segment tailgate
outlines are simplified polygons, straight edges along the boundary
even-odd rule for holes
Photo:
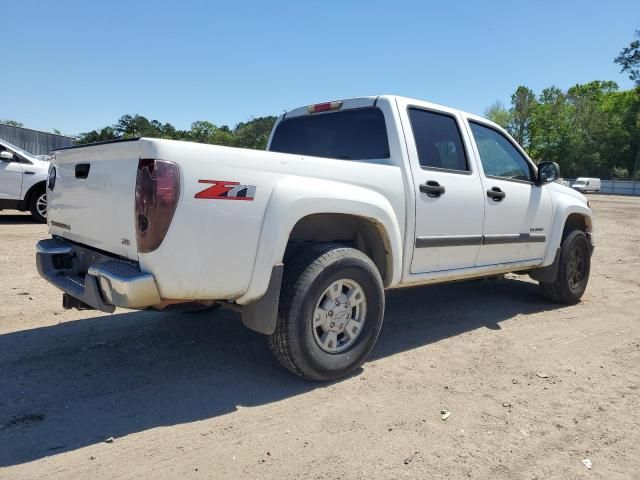
[[[74,147],[57,151],[51,163],[52,167],[56,169],[53,189],[49,188],[47,192],[48,208],[47,214],[50,233],[95,248],[134,260],[138,259],[134,218],[135,189],[137,168],[139,159],[139,140],[133,139],[83,147]]]

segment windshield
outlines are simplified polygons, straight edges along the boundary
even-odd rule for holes
[[[576,181],[575,184],[579,185],[583,185],[583,184],[585,185],[589,182],[586,180],[582,180],[580,179]]]
[[[381,110],[377,108],[363,108],[330,113],[298,117],[282,120],[275,130],[269,150],[276,152],[350,160],[384,159],[390,156],[388,140],[384,116]]]
[[[25,157],[29,158],[33,158],[36,156],[35,155],[24,150],[4,140],[3,139],[0,143],[0,147],[6,147],[6,148],[15,152]]]

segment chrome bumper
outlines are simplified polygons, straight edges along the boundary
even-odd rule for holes
[[[36,260],[38,270],[41,276],[70,296],[95,309],[110,313],[114,311],[116,306],[131,309],[139,309],[159,304],[161,300],[154,277],[150,274],[142,272],[137,263],[106,254],[57,238],[38,241]]]

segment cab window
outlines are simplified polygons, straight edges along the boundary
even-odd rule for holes
[[[416,108],[409,108],[409,116],[418,155],[420,166],[424,168],[433,168],[467,172],[469,168],[459,129],[456,120],[452,116]]]
[[[486,176],[496,177],[513,180],[532,181],[533,175],[530,164],[525,158],[503,134],[489,127],[470,121],[470,125],[479,153],[484,172]]]
[[[362,160],[385,159],[390,157],[390,151],[384,115],[379,108],[371,107],[283,119],[277,127],[273,135],[270,150],[277,152],[349,160]]]

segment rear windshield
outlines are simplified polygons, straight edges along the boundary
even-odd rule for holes
[[[389,145],[383,112],[377,108],[364,108],[285,119],[279,124],[274,133],[270,147],[270,151],[349,160],[361,160],[390,158]]]

